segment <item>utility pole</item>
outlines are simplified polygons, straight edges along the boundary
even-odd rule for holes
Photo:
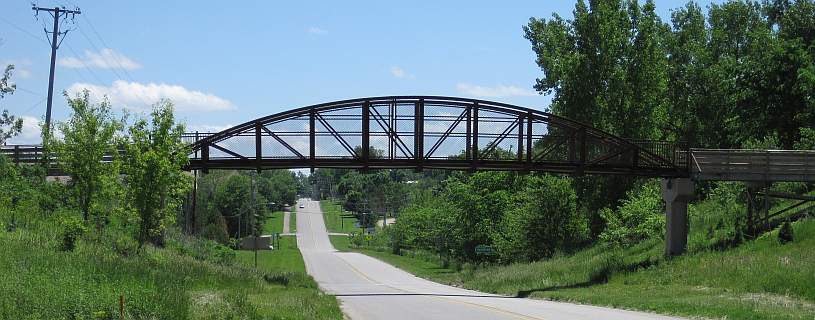
[[[40,11],[44,11],[50,13],[53,18],[53,28],[51,32],[44,28],[46,35],[50,34],[51,36],[50,42],[51,48],[50,73],[49,80],[49,86],[48,90],[45,129],[45,138],[50,134],[51,122],[51,116],[53,97],[53,91],[55,71],[56,52],[62,41],[70,30],[70,29],[61,32],[59,29],[60,20],[66,18],[70,15],[72,21],[74,19],[76,14],[81,14],[81,12],[78,8],[75,10],[68,10],[63,7],[45,8],[34,6],[31,9],[35,11],[35,15],[38,15]]]

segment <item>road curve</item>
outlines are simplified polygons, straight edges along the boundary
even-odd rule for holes
[[[302,199],[297,202],[305,208],[297,208],[297,243],[305,262],[308,273],[313,276],[323,291],[337,297],[345,314],[353,320],[372,319],[543,319],[551,320],[558,319],[621,319],[629,320],[646,319],[678,319],[653,314],[574,304],[494,295],[443,285],[417,277],[381,261],[362,254],[336,251],[330,243],[318,201]]]

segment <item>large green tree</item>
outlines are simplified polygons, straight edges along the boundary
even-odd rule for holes
[[[127,188],[127,199],[131,208],[136,212],[139,224],[138,239],[140,247],[147,242],[159,245],[163,245],[163,232],[172,222],[186,192],[190,185],[188,176],[182,171],[182,167],[189,162],[187,146],[181,139],[185,126],[175,122],[172,102],[162,101],[153,106],[150,119],[139,119],[129,127],[129,141],[125,145],[125,157],[123,163],[123,171]]]
[[[123,121],[115,117],[111,110],[110,104],[105,100],[98,104],[90,102],[88,90],[72,98],[68,97],[68,103],[72,111],[70,118],[66,121],[58,123],[56,127],[62,137],[53,136],[44,138],[56,156],[56,160],[61,168],[71,177],[70,184],[73,196],[86,222],[92,215],[100,226],[102,216],[110,211],[110,202],[118,189],[119,157],[117,145],[120,141],[118,134],[123,129]]]

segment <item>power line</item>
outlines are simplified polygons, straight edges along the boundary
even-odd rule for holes
[[[21,114],[22,115],[24,115],[28,113],[34,109],[42,104],[47,98],[48,97],[43,97],[42,99],[34,104]]]
[[[25,92],[32,95],[39,97],[44,98],[45,96],[31,90],[21,87],[20,88],[19,86],[15,88],[15,91],[20,91]]]
[[[119,60],[114,53],[110,57],[116,65],[111,68],[118,78],[123,79],[125,78],[115,70],[117,66],[123,74],[133,83],[137,83],[130,73]],[[86,14],[80,17],[80,19],[84,20],[88,26],[104,48],[112,48],[102,37]],[[83,36],[97,52],[102,52],[92,39],[81,28],[77,28]],[[140,100],[148,107],[152,104],[146,101],[142,95],[135,95]],[[78,7],[73,1],[65,0],[71,5],[78,8]],[[63,5],[61,1],[57,2]]]
[[[7,24],[30,37],[42,42],[47,43],[49,42],[45,40],[44,40],[38,36],[37,36],[30,32],[22,28],[0,16],[0,21],[1,21]]]

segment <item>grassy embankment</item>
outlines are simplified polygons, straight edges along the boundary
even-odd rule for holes
[[[298,206],[296,204],[292,206],[291,205],[291,209],[289,223],[289,229],[290,233],[296,233],[296,214]]]
[[[335,298],[321,293],[316,284],[307,274],[293,238],[283,238],[281,250],[261,252],[258,271],[251,267],[253,256],[251,252],[235,252],[213,243],[169,232],[166,248],[146,247],[139,253],[126,235],[107,230],[107,235],[82,238],[73,252],[60,251],[61,233],[55,219],[30,222],[13,232],[0,232],[0,296],[0,319],[119,319],[119,295],[125,296],[125,319],[341,319],[342,315]]]
[[[793,224],[795,239],[792,243],[779,244],[776,230],[759,238],[728,250],[703,250],[669,260],[663,259],[663,240],[649,240],[627,249],[611,249],[600,246],[591,247],[571,255],[559,256],[544,261],[497,266],[474,267],[467,264],[459,270],[443,268],[437,256],[420,252],[404,251],[402,256],[393,254],[386,249],[375,250],[351,246],[347,237],[337,236],[330,237],[336,249],[361,252],[380,259],[424,278],[477,290],[516,296],[565,301],[685,316],[736,319],[813,319],[815,313],[815,220],[807,219]]]
[[[327,231],[335,233],[345,233],[349,234],[362,232],[362,229],[354,226],[357,221],[357,218],[343,217],[341,208],[339,204],[324,200],[325,201],[320,201],[320,206],[323,213]],[[331,236],[335,238],[339,236]]]

